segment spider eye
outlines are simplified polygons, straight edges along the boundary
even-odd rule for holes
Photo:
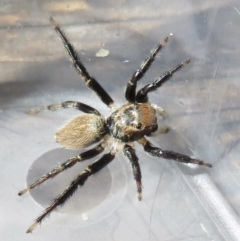
[[[138,123],[136,127],[137,129],[141,129],[142,125],[141,123]]]

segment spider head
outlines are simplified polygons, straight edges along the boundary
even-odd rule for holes
[[[120,108],[116,111],[112,113],[112,114],[107,120],[107,124],[109,135],[124,142],[130,142],[135,141],[139,139],[145,135],[149,135],[151,133],[156,131],[158,127],[154,108],[148,103],[128,103]]]

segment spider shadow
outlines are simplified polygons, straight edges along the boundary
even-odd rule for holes
[[[120,194],[115,205],[121,201],[126,183],[125,177],[123,172],[123,168],[116,159],[112,166],[108,166],[104,168],[99,172],[89,178],[83,186],[79,188],[75,194],[68,201],[63,207],[59,209],[59,213],[63,213],[67,214],[76,215],[88,212],[105,201],[108,201],[110,193],[117,192]],[[83,162],[79,163],[49,180],[31,190],[30,193],[34,200],[41,206],[45,208],[52,203],[52,202],[65,188],[68,185],[72,182],[74,178],[80,174],[88,165],[95,160],[90,159]],[[43,175],[47,173],[56,166],[74,156],[79,155],[83,150],[79,151],[79,150],[74,151],[63,148],[57,148],[59,149],[54,149],[45,153],[35,160],[29,169],[27,176],[27,185],[31,184]],[[118,190],[112,190],[114,186]],[[119,192],[120,188],[122,191]]]

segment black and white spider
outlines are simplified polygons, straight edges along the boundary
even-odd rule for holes
[[[152,50],[148,58],[142,63],[140,67],[132,76],[127,85],[125,96],[128,102],[119,108],[114,108],[114,101],[95,79],[91,77],[82,63],[76,51],[58,25],[54,19],[50,17],[50,22],[55,30],[61,38],[65,48],[69,55],[74,67],[77,72],[85,82],[87,86],[99,96],[103,103],[107,105],[113,112],[108,118],[103,117],[96,109],[80,102],[74,101],[67,101],[60,104],[55,104],[29,111],[30,114],[34,114],[44,110],[49,110],[53,111],[64,108],[74,108],[88,114],[79,116],[70,121],[57,132],[55,137],[57,142],[70,149],[79,149],[90,145],[99,142],[95,147],[78,155],[55,167],[49,172],[37,180],[25,189],[18,193],[20,196],[49,179],[54,177],[63,171],[73,166],[77,163],[94,157],[98,155],[108,148],[109,152],[103,155],[97,160],[90,165],[82,172],[67,186],[63,192],[58,195],[50,206],[45,209],[41,216],[39,216],[27,231],[27,233],[31,232],[48,215],[57,207],[63,205],[73,194],[77,190],[78,186],[83,186],[88,177],[99,171],[112,161],[117,153],[121,150],[131,163],[134,178],[136,182],[138,195],[138,199],[142,200],[142,191],[141,172],[134,146],[134,141],[140,143],[148,154],[185,163],[192,163],[212,168],[211,164],[181,154],[155,147],[144,137],[149,136],[158,129],[156,113],[164,116],[164,111],[159,107],[148,102],[148,93],[157,89],[165,82],[170,79],[174,73],[190,62],[189,59],[179,64],[161,76],[157,78],[151,83],[146,85],[136,93],[137,82],[141,79],[153,62],[157,53],[167,42],[169,38],[166,38]]]

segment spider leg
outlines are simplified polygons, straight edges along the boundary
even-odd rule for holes
[[[166,119],[168,117],[168,113],[161,107],[155,104],[151,104],[151,105],[155,110],[158,115],[162,117],[162,119]]]
[[[142,184],[141,180],[142,176],[141,175],[141,171],[140,166],[138,162],[138,157],[136,155],[134,148],[129,145],[126,144],[123,149],[124,154],[130,161],[132,165],[132,167],[134,178],[136,182],[137,186],[138,196],[139,202],[142,198]]]
[[[151,65],[154,61],[157,54],[160,50],[168,41],[168,37],[166,37],[163,41],[154,48],[150,53],[149,57],[146,58],[145,61],[141,64],[139,69],[133,74],[127,85],[127,87],[125,93],[125,97],[130,103],[135,102],[136,89],[137,81],[141,79],[147,71]]]
[[[146,136],[152,137],[159,136],[161,134],[168,134],[166,133],[170,132],[171,128],[168,126],[161,126],[163,127],[159,127],[158,130],[152,133],[151,133],[148,135]]]
[[[167,159],[171,159],[179,162],[186,163],[191,163],[201,165],[208,167],[212,167],[213,166],[209,163],[196,159],[190,157],[186,155],[180,154],[172,151],[164,150],[160,149],[162,148],[155,147],[145,138],[144,137],[138,140],[138,141],[143,147],[146,152],[151,155],[157,157],[161,157]]]
[[[31,233],[36,226],[44,220],[46,216],[50,215],[50,213],[58,207],[64,205],[67,200],[75,193],[78,188],[78,186],[83,186],[88,177],[98,172],[99,171],[114,159],[115,155],[116,154],[108,153],[104,155],[101,158],[94,162],[90,165],[72,181],[65,189],[62,193],[61,193],[55,198],[53,203],[45,209],[43,213],[39,216],[27,231],[27,233]]]
[[[82,63],[76,51],[73,46],[68,40],[66,36],[60,28],[56,22],[51,16],[50,21],[53,27],[60,37],[66,50],[69,55],[75,69],[84,81],[86,85],[98,95],[104,104],[105,103],[108,107],[112,107],[114,101],[112,99],[98,82],[92,77],[91,77]]]
[[[104,148],[104,147],[103,143],[101,143],[95,147],[72,158],[71,158],[65,162],[55,167],[50,171],[46,174],[41,177],[32,184],[30,185],[25,189],[19,192],[18,195],[20,196],[24,194],[37,186],[41,184],[49,179],[54,177],[65,170],[73,166],[78,162],[82,162],[83,161],[91,158],[96,156],[102,152],[103,152]]]
[[[31,109],[25,112],[28,114],[36,114],[42,111],[48,111],[46,110],[54,111],[67,108],[74,108],[78,110],[82,111],[86,113],[92,114],[101,115],[97,110],[92,107],[80,102],[74,101],[67,101],[57,104],[53,104],[46,106],[42,106],[37,109]]]
[[[165,134],[169,132],[170,131],[170,127],[168,126],[164,126],[160,128],[159,129],[160,134]]]
[[[164,83],[170,79],[175,72],[179,70],[183,67],[190,62],[190,59],[187,59],[173,68],[171,69],[161,76],[157,78],[151,83],[146,85],[138,91],[137,95],[136,96],[136,101],[140,103],[146,102],[148,101],[148,97],[147,95],[150,91],[154,91],[158,88]]]

